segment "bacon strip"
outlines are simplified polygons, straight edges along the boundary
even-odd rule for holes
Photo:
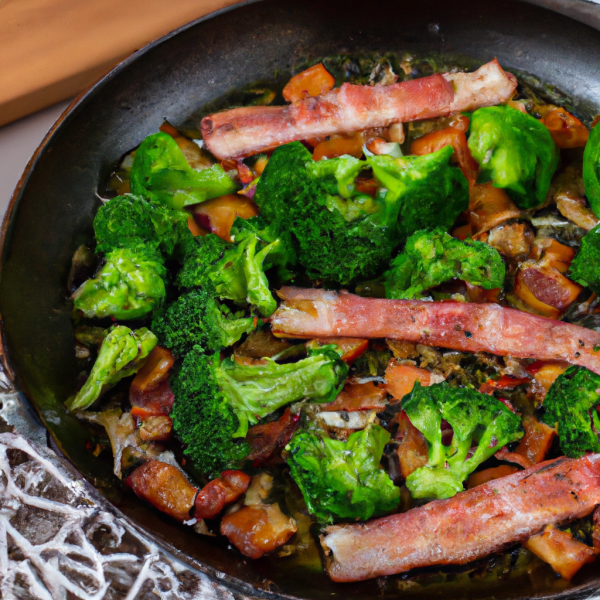
[[[271,318],[272,332],[279,337],[314,338],[337,337],[388,338],[471,352],[483,351],[498,355],[543,360],[560,360],[585,367],[600,375],[600,333],[585,328],[493,304],[479,304],[455,302],[430,302],[410,300],[392,300],[361,297],[344,292],[284,287],[278,293],[284,301]]]
[[[384,127],[397,122],[406,122],[436,117],[506,102],[512,97],[517,85],[515,77],[503,71],[495,59],[473,73],[453,73],[439,74],[385,86],[368,86],[347,84],[323,94],[285,106],[244,107],[209,115],[202,120],[201,131],[208,149],[219,159],[239,158],[274,148],[287,142],[325,136],[337,133]]]
[[[342,582],[356,581],[403,572],[416,568],[434,565],[464,564],[502,550],[513,543],[522,542],[541,531],[547,524],[557,524],[585,516],[600,502],[600,455],[596,454],[577,459],[562,458],[540,464],[523,471],[489,482],[445,500],[434,501],[422,507],[362,524],[350,524],[327,527],[320,540],[327,558],[326,567],[331,579]]]

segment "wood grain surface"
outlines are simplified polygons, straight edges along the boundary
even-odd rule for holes
[[[191,21],[228,5],[235,4],[235,0],[0,0],[0,125],[4,124],[80,93],[121,60],[146,44]]]

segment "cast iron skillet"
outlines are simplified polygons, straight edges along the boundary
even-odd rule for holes
[[[86,479],[93,483],[125,514],[163,545],[193,566],[228,583],[234,589],[257,596],[330,599],[333,594],[362,599],[378,595],[428,597],[450,593],[455,598],[515,598],[563,595],[586,597],[600,586],[597,564],[580,573],[568,589],[533,584],[528,577],[480,586],[475,580],[447,588],[415,589],[393,579],[383,588],[374,581],[357,584],[334,584],[321,572],[269,560],[247,561],[220,540],[196,535],[141,504],[112,476],[110,461],[96,459],[85,449],[86,429],[66,412],[62,403],[73,392],[77,373],[66,281],[74,248],[90,238],[93,215],[99,206],[95,193],[102,193],[111,170],[120,157],[158,129],[165,118],[179,124],[205,104],[261,80],[272,80],[276,73],[285,79],[303,60],[342,52],[403,51],[442,55],[482,63],[497,57],[505,68],[527,72],[573,98],[572,109],[585,119],[600,111],[600,33],[593,28],[546,9],[512,0],[450,2],[442,0],[355,2],[351,0],[270,0],[242,5],[191,24],[140,51],[122,63],[73,103],[33,157],[16,191],[4,223],[0,291],[3,330],[2,341],[8,367],[18,386],[34,405],[59,448]],[[535,0],[600,28],[600,12],[584,1]]]

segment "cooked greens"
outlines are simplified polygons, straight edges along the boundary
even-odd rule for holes
[[[481,184],[491,180],[496,187],[505,189],[508,194],[519,207],[525,209],[535,208],[544,202],[549,189],[551,180],[559,161],[559,152],[547,128],[539,121],[533,117],[509,106],[495,106],[477,109],[472,115],[468,145],[473,157],[478,161],[480,167],[478,180]]]

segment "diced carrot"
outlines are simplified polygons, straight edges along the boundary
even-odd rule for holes
[[[560,361],[554,362],[537,361],[528,366],[527,370],[534,375],[536,382],[540,384],[547,392],[556,379],[570,366],[569,363]]]
[[[419,381],[422,386],[427,386],[431,385],[431,374],[428,370],[409,365],[398,364],[393,358],[388,365],[385,376],[385,386],[389,394],[398,400],[400,400],[407,394],[411,392],[416,381]]]
[[[454,156],[463,173],[471,185],[475,183],[479,166],[471,154],[467,144],[467,140],[464,132],[451,126],[447,128],[432,132],[421,137],[413,141],[410,148],[410,154],[421,155],[429,154],[449,145],[453,147],[454,151]]]
[[[548,129],[555,143],[558,147],[563,149],[581,147],[585,146],[589,137],[589,133],[586,127],[581,121],[565,110],[561,108],[556,108],[546,113],[542,118],[542,122]]]
[[[471,474],[467,481],[467,489],[471,489],[492,480],[510,475],[518,471],[519,468],[508,465],[501,465],[501,466],[490,468]]]
[[[148,386],[158,383],[166,378],[170,369],[173,365],[175,360],[171,352],[167,349],[160,346],[155,346],[148,356],[144,365],[138,372],[131,385],[141,391],[144,391]]]
[[[516,277],[514,292],[520,299],[541,315],[556,319],[568,308],[581,292],[583,288],[567,278],[556,269],[543,263],[539,264],[528,261],[521,265]]]
[[[504,190],[494,187],[491,181],[484,184],[477,184],[471,187],[468,213],[473,235],[488,231],[510,219],[520,217],[520,211],[508,196]]]
[[[423,435],[410,421],[405,411],[402,412],[399,417],[399,426],[396,434],[395,439],[400,441],[397,451],[402,477],[406,478],[417,469],[426,465],[428,461],[428,450],[427,443]]]
[[[345,155],[353,156],[356,158],[361,158],[363,151],[363,139],[361,135],[355,135],[351,137],[335,137],[320,143],[315,147],[312,158],[316,161],[324,159],[339,157]]]
[[[283,89],[282,94],[286,101],[292,103],[300,101],[308,97],[314,97],[331,90],[335,84],[335,79],[326,69],[321,62],[293,76]]]
[[[545,238],[535,241],[531,252],[529,258],[536,261],[542,262],[547,265],[556,269],[561,273],[565,273],[569,268],[572,261],[575,255],[575,251],[570,247],[560,243],[552,238]]]
[[[196,222],[193,216],[191,214],[187,219],[188,230],[189,229],[193,236],[206,236],[209,232],[201,228]]]
[[[568,580],[572,578],[583,565],[593,562],[596,556],[594,549],[574,539],[570,533],[557,529],[552,526],[547,526],[543,532],[528,539],[523,545],[552,567],[559,575]]]
[[[373,381],[363,383],[359,383],[350,379],[335,400],[326,406],[328,411],[342,411],[351,412],[368,409],[384,410],[386,402],[387,391],[375,385]]]
[[[525,430],[525,434],[514,452],[526,456],[534,465],[542,462],[552,445],[556,432],[552,427],[540,422],[532,416],[528,416],[523,419],[523,426]]]
[[[192,214],[197,224],[203,229],[210,233],[214,233],[226,241],[231,241],[230,233],[231,227],[236,218],[248,219],[258,214],[258,209],[255,203],[251,199],[235,194],[231,194],[212,199],[197,205],[192,208]]]

